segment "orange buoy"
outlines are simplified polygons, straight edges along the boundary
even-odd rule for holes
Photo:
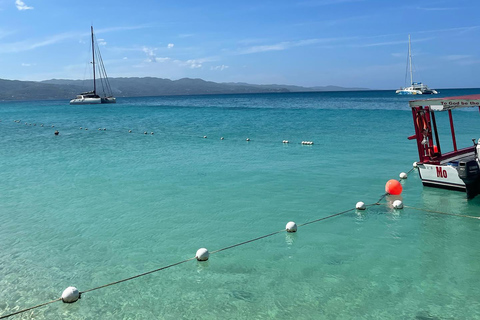
[[[385,186],[385,190],[388,194],[395,195],[400,195],[402,192],[402,186],[399,181],[395,180],[396,179],[392,179],[388,181]]]

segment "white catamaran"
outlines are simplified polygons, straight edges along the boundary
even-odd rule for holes
[[[92,59],[93,71],[93,89],[94,90],[78,94],[77,97],[71,100],[69,104],[89,104],[112,103],[116,103],[116,98],[112,96],[112,92],[98,46],[96,43],[92,25],[91,30]],[[100,82],[101,87],[102,95],[99,95],[97,89],[97,82]],[[96,77],[97,73],[99,75],[98,80]]]
[[[433,89],[429,89],[426,85],[420,82],[413,82],[412,60],[411,51],[411,45],[410,34],[409,37],[408,55],[407,66],[407,71],[409,66],[410,80],[411,86],[402,88],[396,90],[396,94],[402,95],[419,94],[435,94],[439,93],[437,91]]]

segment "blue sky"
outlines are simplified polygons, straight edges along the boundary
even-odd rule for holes
[[[90,0],[73,1],[59,0],[0,0],[0,78],[14,80],[89,79],[89,34],[92,23],[109,77],[156,77],[174,80],[187,77],[219,82],[243,82],[259,84],[288,84],[306,86],[322,86],[331,85],[377,89],[395,89],[405,84],[408,38],[411,33],[415,81],[421,81],[433,88],[478,88],[480,83],[480,0],[433,1],[345,0],[310,0],[288,1],[280,0],[206,1],[177,1],[141,0],[132,1]]]

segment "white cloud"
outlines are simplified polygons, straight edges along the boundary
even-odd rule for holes
[[[221,65],[219,66],[213,66],[209,69],[214,70],[222,71],[230,67],[225,65]]]
[[[35,8],[28,6],[21,0],[16,0],[15,2],[17,9],[21,11],[24,10],[30,10]]]
[[[185,62],[187,66],[188,66],[193,69],[200,68],[202,67],[202,62],[198,60],[194,59],[190,60],[188,60]]]
[[[169,49],[170,49],[174,47],[174,44],[170,43],[167,45],[168,50]]]
[[[307,39],[305,40],[291,41],[287,41],[276,43],[278,44],[264,45],[252,46],[248,48],[239,51],[238,54],[248,54],[264,52],[273,51],[281,51],[286,50],[290,48],[296,47],[307,46],[317,44],[323,42],[329,42],[333,39]]]
[[[21,63],[21,66],[24,67],[29,67],[34,65],[35,64],[25,63]]]
[[[464,60],[472,58],[472,55],[449,55],[444,57],[446,58],[444,59],[451,61],[455,61]]]
[[[450,61],[455,64],[463,66],[467,66],[476,64],[480,63],[480,61],[475,59],[476,58],[472,55],[448,55],[443,57],[444,60]]]
[[[18,52],[27,51],[57,43],[66,39],[72,38],[72,34],[65,33],[63,34],[55,35],[43,40],[37,41],[30,40],[26,40],[14,43],[8,43],[0,42],[0,53],[13,52]]]
[[[262,52],[273,51],[281,51],[286,49],[291,46],[289,42],[281,42],[281,43],[270,45],[253,46],[244,50],[240,51],[240,54],[249,54]]]
[[[146,53],[148,61],[151,62],[156,62],[155,48],[151,48],[143,47],[142,50],[145,54]]]
[[[103,46],[104,46],[108,43],[103,39],[97,39],[97,44]]]

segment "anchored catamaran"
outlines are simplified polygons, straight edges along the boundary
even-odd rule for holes
[[[429,89],[426,85],[420,82],[413,82],[413,77],[411,49],[411,43],[410,34],[409,37],[408,56],[407,65],[407,69],[409,68],[411,86],[402,88],[396,90],[396,94],[402,95],[419,94],[435,94],[439,93],[437,91],[433,89]]]
[[[116,103],[116,98],[112,96],[112,92],[98,46],[96,43],[92,25],[91,30],[92,60],[93,70],[93,90],[91,91],[78,94],[77,97],[71,100],[69,104],[89,104],[112,103]],[[97,81],[99,81],[101,85],[102,93],[101,97],[98,93],[97,88]],[[100,78],[96,79],[96,74],[98,74]]]

